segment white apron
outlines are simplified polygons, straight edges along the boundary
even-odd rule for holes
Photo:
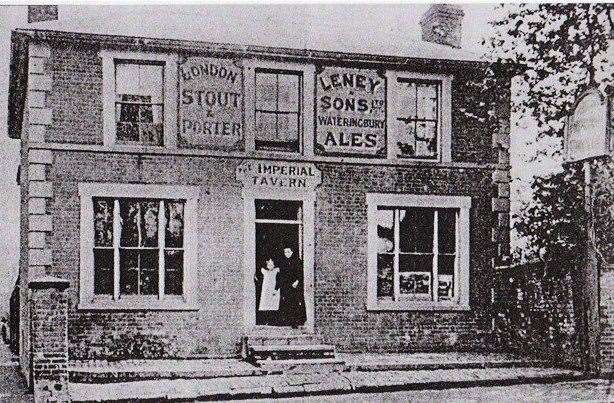
[[[280,295],[280,289],[275,290],[276,282],[276,278],[279,272],[279,268],[268,270],[261,268],[261,272],[263,276],[262,287],[258,311],[276,311],[279,309]]]

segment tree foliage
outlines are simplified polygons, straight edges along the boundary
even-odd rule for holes
[[[613,4],[569,3],[561,4],[541,3],[539,4],[503,4],[496,9],[499,16],[492,24],[496,30],[489,42],[491,59],[510,65],[522,66],[522,72],[516,86],[517,91],[514,95],[513,108],[524,117],[531,117],[537,122],[540,136],[562,137],[565,118],[571,110],[578,92],[592,84],[598,84],[602,89],[607,85],[613,83],[614,60],[608,53],[609,32],[614,28],[612,21]]]
[[[598,86],[602,91],[614,82],[614,58],[608,51],[611,33],[614,29],[612,20],[613,4],[571,3],[559,4],[541,3],[537,4],[504,4],[496,8],[497,18],[492,23],[495,33],[488,42],[490,49],[489,56],[496,66],[512,66],[519,75],[515,81],[512,99],[512,108],[519,120],[530,119],[536,123],[538,139],[562,139],[566,118],[572,109],[579,93],[590,86]],[[564,171],[542,177],[534,177],[532,185],[532,200],[523,204],[520,213],[515,215],[514,230],[529,243],[523,254],[523,258],[561,259],[579,257],[586,223],[583,206],[583,178],[576,164],[566,166]],[[560,148],[543,154],[558,154]]]
[[[530,260],[541,259],[548,261],[572,261],[575,257],[580,256],[585,234],[585,215],[582,171],[572,168],[563,172],[559,172],[543,177],[536,177],[531,187],[533,192],[533,200],[524,204],[520,214],[516,215],[515,229],[528,240],[528,247],[523,251],[523,258]],[[516,261],[521,257],[516,255]]]

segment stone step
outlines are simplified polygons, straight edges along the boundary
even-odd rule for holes
[[[253,362],[257,363],[262,360],[289,360],[334,358],[335,354],[335,347],[331,345],[321,344],[313,344],[309,345],[276,345],[250,346],[248,350],[248,359]]]
[[[310,334],[292,334],[288,335],[264,336],[252,336],[248,337],[248,343],[250,346],[263,345],[299,345],[320,344],[320,340],[317,336]]]
[[[267,360],[259,361],[258,364],[260,370],[267,374],[317,374],[337,372],[341,372],[346,370],[344,361],[333,357],[326,358],[298,359],[287,359]]]

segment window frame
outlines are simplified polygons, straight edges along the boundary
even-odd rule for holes
[[[112,145],[127,148],[143,147],[150,148],[176,148],[177,140],[177,108],[178,56],[175,54],[100,50],[100,55],[102,62],[102,76],[103,80],[102,87],[103,109],[103,142],[105,146]],[[128,144],[117,141],[116,130],[116,112],[115,108],[116,98],[116,65],[117,61],[139,64],[163,64],[163,87],[162,91],[163,101],[163,146],[137,143]]]
[[[254,93],[255,104],[254,111],[254,125],[256,128],[257,117],[258,113],[263,114],[273,114],[276,118],[276,132],[279,133],[279,116],[285,114],[297,115],[297,134],[298,150],[288,151],[290,150],[258,149],[256,132],[254,132],[254,147],[256,151],[273,152],[284,152],[298,154],[302,154],[304,140],[304,133],[302,133],[302,126],[301,122],[303,118],[303,111],[302,113],[304,93],[303,75],[302,71],[263,68],[257,66],[255,70]],[[259,109],[256,99],[256,95],[258,78],[258,73],[275,75],[277,83],[276,100],[276,106],[275,110],[271,110]],[[279,104],[279,75],[292,76],[296,76],[298,82],[297,91],[297,111],[282,111]]]
[[[387,84],[387,146],[388,152],[387,159],[395,161],[447,162],[451,162],[451,104],[452,76],[448,75],[432,74],[424,74],[420,73],[386,70]],[[401,157],[397,155],[398,153],[396,142],[395,122],[400,114],[400,103],[402,91],[399,85],[399,79],[409,81],[439,82],[439,88],[438,113],[437,130],[437,158],[421,158]]]
[[[469,310],[469,268],[470,246],[470,219],[471,197],[467,196],[455,196],[369,193],[367,197],[367,219],[368,225],[367,260],[367,299],[366,304],[367,310],[378,311],[411,311],[415,310],[434,311],[460,311]],[[457,225],[458,265],[458,276],[455,280],[458,292],[456,297],[451,300],[432,301],[428,300],[409,300],[384,301],[377,299],[377,256],[378,252],[377,215],[378,207],[404,208],[423,207],[439,209],[448,208],[458,209]]]
[[[196,298],[198,289],[197,285],[198,223],[198,208],[199,188],[194,186],[179,186],[136,184],[104,183],[79,183],[80,209],[80,255],[79,298],[78,309],[99,310],[197,310]],[[178,199],[185,200],[184,215],[184,248],[183,295],[164,295],[161,299],[159,295],[124,295],[117,299],[112,296],[94,294],[94,231],[93,198],[164,199]],[[113,288],[118,289],[119,285],[119,278],[115,275]],[[114,267],[115,274],[119,273],[119,267]],[[114,221],[114,229],[118,227]],[[114,238],[118,236],[114,231]]]
[[[244,89],[245,109],[245,152],[253,156],[260,156],[264,157],[273,155],[282,157],[313,156],[314,115],[315,65],[286,62],[279,62],[251,59],[253,60],[244,60],[244,79],[245,85]],[[256,70],[272,72],[299,74],[299,130],[299,152],[276,150],[256,150],[256,99],[255,95],[256,87]]]

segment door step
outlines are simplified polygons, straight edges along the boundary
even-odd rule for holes
[[[272,345],[250,346],[249,349],[249,355],[252,361],[257,363],[264,360],[303,360],[316,359],[335,358],[335,350],[334,346],[323,344],[299,345],[291,344],[285,344],[283,345]]]
[[[264,360],[258,362],[259,369],[265,373],[270,374],[319,374],[345,371],[346,367],[344,361],[333,357],[333,358],[290,359]]]

